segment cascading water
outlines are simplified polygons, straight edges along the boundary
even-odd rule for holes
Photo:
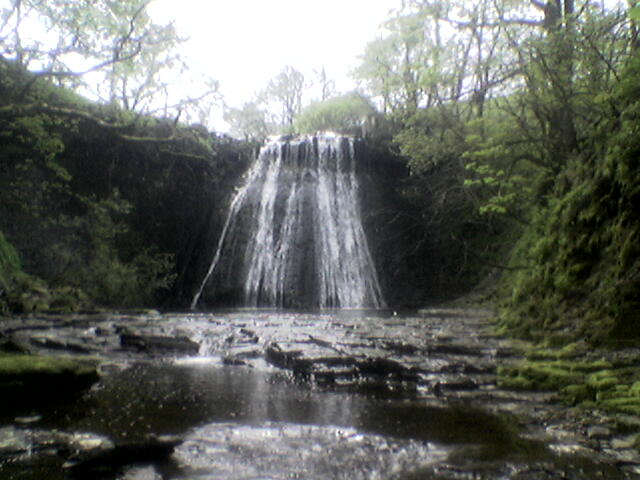
[[[246,177],[244,184],[235,194],[210,267],[191,305],[194,309],[201,299],[235,304],[252,307],[359,308],[381,308],[384,302],[360,217],[354,138],[328,134],[302,137],[291,140],[275,140],[265,145]]]

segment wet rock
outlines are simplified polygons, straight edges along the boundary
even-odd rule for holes
[[[612,432],[610,428],[605,426],[590,426],[587,431],[587,436],[591,439],[607,439],[612,436]]]
[[[307,374],[311,373],[312,366],[312,362],[307,359],[301,358],[304,352],[300,351],[283,351],[279,345],[274,342],[265,349],[265,360],[269,363],[277,367],[290,370],[297,374]]]
[[[224,365],[233,366],[243,366],[247,365],[247,362],[235,356],[227,356],[223,357],[222,362]]]
[[[371,358],[357,363],[357,367],[360,373],[364,375],[387,376],[394,376],[404,381],[411,381],[416,382],[420,379],[416,372],[397,361],[386,358]]]
[[[0,427],[0,458],[12,456],[27,452],[30,447],[31,443],[28,438],[27,433],[12,426]]]
[[[420,352],[421,350],[420,348],[414,345],[404,342],[389,341],[384,343],[384,348],[398,355],[414,355]]]
[[[189,355],[194,355],[198,353],[199,349],[199,344],[184,336],[179,336],[173,337],[154,335],[147,335],[127,333],[120,334],[120,343],[123,348],[130,349],[140,352],[165,354],[170,353],[179,353]]]
[[[620,414],[616,416],[615,420],[618,426],[618,429],[621,429],[635,431],[640,431],[640,417],[637,416]]]
[[[185,480],[193,478],[188,472],[212,472],[204,477],[229,480],[279,478],[314,480],[362,480],[374,478],[406,478],[401,474],[444,460],[449,450],[436,445],[408,440],[395,440],[349,428],[267,422],[258,425],[212,424],[196,429],[187,436],[183,444],[176,448],[174,458],[185,473],[179,474],[174,478]]]
[[[96,448],[79,452],[70,457],[64,466],[74,478],[95,478],[114,474],[121,471],[127,465],[152,463],[166,460],[173,452],[176,446],[183,442],[179,437],[165,437],[151,438],[145,442],[115,445],[110,448]]]
[[[50,350],[65,351],[76,353],[86,354],[91,352],[92,350],[76,342],[70,341],[61,341],[46,337],[33,337],[29,339],[31,344],[37,347]]]
[[[479,357],[484,355],[483,349],[479,347],[457,344],[436,344],[428,346],[428,353],[432,355],[436,354],[439,355],[459,355]]]
[[[249,342],[257,344],[259,342],[259,338],[257,334],[254,332],[250,330],[245,328],[241,328],[240,331],[241,334],[248,338]]]
[[[470,363],[464,362],[454,362],[444,366],[439,372],[442,373],[450,373],[473,374],[492,374],[496,372],[496,368],[495,364],[483,364],[479,362],[475,365]]]
[[[87,433],[69,433],[52,430],[31,429],[11,426],[0,428],[0,459],[12,463],[31,462],[40,457],[62,457],[70,455],[88,455],[88,452],[105,451],[113,448],[113,443],[105,437]]]
[[[74,433],[68,434],[62,433],[59,435],[63,436],[64,440],[69,446],[75,455],[87,454],[87,452],[106,451],[114,448],[114,444],[111,440],[104,436],[88,433]]]
[[[42,418],[42,416],[40,415],[32,415],[30,416],[21,416],[14,418],[14,422],[18,424],[26,425],[35,423],[39,422]]]
[[[436,382],[434,385],[434,391],[437,394],[442,394],[444,390],[459,391],[465,391],[474,390],[478,389],[478,385],[472,380],[468,378],[461,378],[457,380],[450,379],[440,382]]]
[[[163,477],[157,472],[155,468],[151,466],[144,467],[136,466],[138,467],[133,467],[127,470],[121,478],[120,480],[163,480]]]
[[[257,373],[282,369],[284,374],[274,373],[287,382],[303,380],[311,384],[313,390],[371,394],[378,398],[418,398],[422,403],[441,406],[456,402],[466,405],[479,405],[496,414],[511,413],[520,418],[526,431],[544,434],[551,449],[561,455],[576,455],[601,459],[605,450],[624,468],[636,468],[637,451],[628,447],[630,440],[625,436],[638,432],[640,421],[639,417],[618,415],[609,418],[596,413],[574,412],[562,405],[554,404],[551,393],[508,391],[496,385],[495,363],[515,361],[523,352],[518,344],[486,334],[488,323],[482,316],[457,310],[432,309],[421,317],[370,317],[359,314],[325,314],[319,317],[305,314],[285,313],[238,312],[230,314],[188,314],[155,316],[108,314],[65,317],[39,317],[0,320],[0,332],[19,345],[27,345],[29,350],[48,348],[46,344],[36,347],[29,339],[48,338],[61,344],[60,352],[75,353],[63,345],[77,344],[101,355],[114,365],[104,369],[107,377],[139,358],[165,354],[194,356],[199,352],[215,360],[221,358],[223,364],[252,366]],[[41,447],[69,453],[76,450],[64,438],[38,442]],[[634,366],[640,357],[635,349],[612,356],[611,363]],[[137,469],[125,467],[124,474],[138,478],[153,477],[153,469]],[[539,471],[534,469],[517,475],[487,476],[486,478],[534,478]],[[459,478],[473,478],[468,469],[462,469]],[[184,347],[175,347],[175,338],[187,340]],[[606,428],[609,432],[594,430],[593,426]],[[235,372],[227,368],[226,373],[233,377]],[[8,419],[23,412],[14,412]],[[554,478],[549,474],[540,478]]]
[[[611,444],[612,448],[624,450],[625,449],[633,449],[636,445],[640,443],[640,434],[635,434],[624,437],[612,439]],[[640,457],[639,462],[640,464]]]

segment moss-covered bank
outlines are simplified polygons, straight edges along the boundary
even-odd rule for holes
[[[520,344],[526,359],[515,363],[502,365],[498,370],[498,385],[503,388],[519,390],[536,390],[553,391],[558,393],[558,400],[569,406],[589,411],[596,409],[606,412],[616,417],[620,427],[624,431],[626,423],[625,415],[640,416],[640,350],[595,350],[584,342],[576,342],[561,348],[533,346],[533,344]],[[633,430],[637,427],[635,420],[628,427]],[[634,447],[640,448],[640,434]]]
[[[98,361],[94,359],[29,355],[21,354],[0,354],[0,404],[5,408],[10,409],[48,404],[52,401],[66,398],[84,390],[97,381],[99,377],[97,369]]]
[[[571,339],[584,339],[592,343],[606,343],[618,347],[635,345],[640,337],[640,205],[640,67],[640,55],[636,54],[629,62],[614,92],[600,97],[595,107],[604,112],[589,138],[551,181],[552,186],[542,203],[535,207],[536,212],[512,257],[512,265],[526,266],[505,277],[507,299],[501,321],[505,332],[532,339],[547,340],[553,337],[561,343]]]

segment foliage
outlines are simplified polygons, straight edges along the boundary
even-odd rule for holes
[[[13,289],[16,276],[21,270],[20,260],[17,252],[13,246],[6,239],[0,230],[0,313],[5,312],[8,308],[7,299],[9,291]]]
[[[601,99],[612,111],[594,132],[595,141],[590,156],[574,158],[558,178],[554,195],[523,238],[529,246],[518,251],[518,255],[526,257],[533,268],[514,277],[514,289],[503,322],[530,332],[566,327],[579,318],[573,333],[600,341],[612,336],[620,341],[640,336],[639,304],[636,296],[640,285],[640,220],[635,206],[639,196],[637,158],[640,147],[637,130],[640,112],[640,97],[637,82],[640,77],[640,62],[636,56],[624,72],[617,92]]]
[[[301,72],[290,66],[286,66],[274,77],[268,83],[256,96],[252,101],[247,102],[240,108],[227,108],[224,115],[224,120],[230,124],[232,135],[247,141],[262,143],[269,135],[293,133],[293,125],[295,118],[301,113],[305,81],[304,76]],[[325,76],[323,82],[328,82]]]
[[[634,205],[637,200],[637,118],[636,94],[638,77],[634,63],[624,69],[638,42],[633,11],[617,6],[606,8],[587,2],[492,2],[477,0],[468,3],[407,1],[386,25],[387,35],[369,44],[356,73],[370,93],[392,117],[397,128],[394,141],[413,174],[403,191],[416,209],[416,248],[424,249],[424,265],[434,277],[439,274],[432,255],[448,255],[470,279],[484,264],[497,266],[502,272],[506,298],[503,325],[513,333],[540,338],[569,338],[582,335],[593,341],[640,335],[638,293],[639,231]],[[444,277],[456,270],[448,266]]]
[[[13,246],[9,243],[0,231],[0,288],[6,291],[12,282],[13,277],[21,270],[20,260],[17,252]]]
[[[510,119],[502,117],[500,102],[495,102],[482,117],[468,122],[466,126],[466,148],[462,156],[468,176],[464,181],[464,186],[473,192],[480,201],[479,213],[484,215],[489,214],[504,216],[523,224],[528,221],[528,207],[534,200],[534,181],[541,173],[535,162],[535,155],[531,155],[529,142],[512,129]]]
[[[294,119],[300,112],[302,108],[302,97],[304,86],[304,75],[294,68],[290,66],[286,66],[274,77],[269,82],[266,87],[260,94],[261,100],[271,107],[267,110],[274,112],[275,119],[275,123],[282,127],[287,127],[293,125]]]
[[[224,115],[224,119],[231,127],[231,134],[248,142],[262,143],[267,137],[276,133],[277,129],[276,125],[269,121],[266,106],[261,105],[257,100],[245,103],[241,108],[226,108]]]
[[[217,224],[211,220],[213,205],[234,183],[229,179],[245,168],[238,148],[226,139],[215,137],[202,128],[179,126],[148,117],[129,122],[130,114],[113,105],[106,107],[96,106],[40,77],[35,77],[11,62],[0,61],[0,90],[4,107],[0,105],[0,229],[20,253],[23,270],[3,296],[5,307],[15,311],[74,310],[90,308],[96,304],[115,307],[153,305],[174,301],[192,287],[185,267],[199,255],[205,232]],[[184,276],[177,282],[177,272]]]
[[[110,197],[101,201],[93,200],[87,201],[87,213],[79,222],[84,232],[83,237],[89,240],[88,244],[80,246],[80,251],[73,252],[77,260],[69,259],[63,281],[78,288],[83,288],[92,300],[100,305],[112,307],[117,306],[126,307],[155,305],[157,301],[156,295],[162,292],[167,292],[175,279],[174,266],[174,255],[157,253],[157,248],[142,247],[131,259],[123,259],[123,254],[117,247],[118,240],[129,232],[129,227],[125,221],[132,208],[129,203],[121,199],[117,191]],[[60,258],[66,252],[57,253]]]
[[[496,4],[482,0],[469,1],[434,2],[430,1],[408,1],[384,24],[386,35],[369,43],[354,74],[372,97],[378,101],[383,112],[404,119],[412,115],[420,108],[429,108],[447,103],[455,107],[458,101],[472,99],[479,113],[497,84],[501,84],[515,74],[503,27],[500,23],[501,12]]]
[[[294,122],[294,129],[300,133],[313,133],[321,131],[332,131],[340,133],[362,134],[368,125],[373,124],[377,116],[376,110],[366,98],[355,92],[331,98],[321,102],[313,103],[304,109]]]
[[[127,0],[116,2],[105,0],[90,2],[54,2],[39,0],[9,0],[0,13],[0,58],[13,60],[20,68],[29,68],[37,77],[51,79],[62,85],[98,98],[102,101],[138,113],[159,115],[177,118],[185,116],[202,121],[207,114],[212,101],[217,99],[218,83],[199,74],[197,82],[192,76],[186,75],[187,69],[179,53],[179,47],[185,40],[178,35],[172,23],[161,25],[153,22],[147,11],[151,0]],[[175,75],[181,75],[181,91],[166,80]],[[185,85],[195,95],[184,98]],[[32,85],[32,80],[23,86],[26,92]]]
[[[91,307],[89,299],[81,289],[67,286],[51,290],[42,280],[22,272],[20,259],[18,253],[14,247],[9,243],[0,231],[0,313],[7,313],[11,311],[26,312],[49,311],[49,310],[69,312]]]

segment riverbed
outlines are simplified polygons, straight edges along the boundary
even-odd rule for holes
[[[582,423],[554,401],[552,393],[518,393],[496,387],[496,366],[516,356],[508,341],[493,335],[488,311],[465,309],[430,309],[405,315],[389,311],[348,311],[290,312],[267,310],[238,310],[207,313],[145,314],[107,314],[25,317],[0,321],[0,332],[18,346],[35,353],[99,358],[100,380],[81,394],[57,400],[55,395],[0,413],[0,478],[26,480],[88,478],[153,480],[222,479],[569,479],[638,478],[640,461],[633,453],[608,450],[611,439],[589,434],[599,425]]]

